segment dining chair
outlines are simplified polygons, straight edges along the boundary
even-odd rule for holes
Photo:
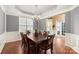
[[[43,34],[46,38],[48,36],[48,32],[46,31],[44,31]]]
[[[28,52],[29,54],[31,50],[34,54],[35,52],[35,45],[36,45],[34,41],[33,41],[29,38],[27,36],[26,34],[26,36],[28,47]]]
[[[39,34],[37,29],[35,29],[35,34],[34,32],[35,37],[38,37]]]
[[[26,34],[23,34],[23,32],[20,32],[22,40],[21,48],[22,46],[24,50],[25,48],[26,50],[27,44],[27,40],[25,38]]]
[[[42,35],[42,33],[43,32],[39,31],[39,35]]]
[[[43,50],[44,50],[45,55],[47,53],[45,52],[49,49],[51,49],[51,53],[52,55],[53,45],[53,40],[55,36],[56,35],[51,35],[53,36],[49,36],[51,37],[46,39],[47,40],[44,40],[38,44],[38,48],[39,46],[38,51]]]
[[[26,34],[30,34],[31,33],[29,29],[28,31],[27,29]]]

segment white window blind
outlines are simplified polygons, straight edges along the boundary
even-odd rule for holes
[[[33,19],[29,18],[27,18],[26,23],[27,30],[31,30],[32,32],[33,28]]]
[[[32,31],[33,29],[33,19],[32,18],[20,17],[19,18],[19,31],[22,32],[26,32],[24,31],[28,30]]]

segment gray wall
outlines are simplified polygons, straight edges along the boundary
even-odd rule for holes
[[[19,31],[19,17],[17,16],[10,15],[6,15],[6,31],[8,32],[15,31]]]
[[[71,12],[67,12],[65,16],[65,32],[67,33],[71,33]]]
[[[0,9],[0,34],[4,33],[5,31],[5,15],[1,8]]]
[[[38,22],[39,21],[34,19],[33,22],[33,27],[34,31],[36,29],[38,29],[38,23],[37,25]]]
[[[73,33],[74,34],[78,34],[79,36],[79,7],[77,7],[77,8],[73,10],[70,12],[68,13],[70,14],[66,14],[66,26],[65,24],[66,29],[65,27],[66,32]]]
[[[44,19],[40,19],[39,22],[39,30],[42,31],[46,30],[46,20]]]
[[[72,27],[72,33],[77,34],[79,34],[79,7],[78,7],[72,11],[71,14]]]
[[[41,32],[42,31],[46,30],[45,27],[46,29],[45,25],[46,27],[45,23],[46,23],[44,19],[39,19],[41,20],[34,20],[34,21],[33,25],[34,24],[33,28],[34,30],[38,28]],[[38,23],[38,24],[37,25],[37,23]]]

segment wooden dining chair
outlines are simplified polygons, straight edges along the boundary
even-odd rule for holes
[[[49,35],[47,36],[48,44],[51,45],[51,52],[52,54],[53,47],[53,43],[55,35],[56,34],[52,35]]]
[[[26,36],[28,47],[28,52],[29,54],[31,50],[34,54],[35,50],[35,45],[36,45],[34,41],[33,41],[29,38],[27,36],[26,34]]]
[[[44,31],[43,34],[43,36],[47,37],[48,36],[48,32],[46,31]]]
[[[28,31],[27,29],[26,34],[30,34],[31,33],[29,29]]]
[[[27,40],[25,38],[26,34],[23,34],[23,32],[20,32],[22,40],[21,48],[22,46],[25,50],[27,46]]]
[[[35,29],[35,34],[34,32],[35,37],[38,37],[39,34],[37,29]]]
[[[43,32],[39,31],[39,35],[42,35],[42,33]]]
[[[38,44],[39,50],[38,51],[42,50],[46,51],[44,53],[46,54],[46,52],[48,49],[51,49],[51,53],[52,53],[53,47],[53,40],[55,35],[51,35],[53,36],[50,36],[49,40],[47,37],[47,39],[42,41],[42,42]]]

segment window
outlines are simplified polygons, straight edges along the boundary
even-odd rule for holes
[[[48,32],[49,30],[50,35],[51,34],[53,30],[52,29],[52,20],[51,19],[47,19],[46,22],[46,26]]]
[[[26,18],[23,17],[19,17],[19,30],[20,32],[24,32],[26,29]]]
[[[61,36],[62,32],[62,22],[57,22],[57,34],[60,34]]]
[[[33,19],[32,18],[20,17],[19,18],[19,31],[22,32],[23,32],[27,30],[33,31]]]
[[[64,35],[65,31],[64,30],[64,22],[58,22],[57,25],[57,34],[60,35]]]
[[[56,34],[60,35],[64,34],[64,22],[63,21],[59,22],[56,22],[56,29],[54,31],[52,27],[53,26],[53,22],[52,19],[47,19],[46,22],[46,28],[50,35],[51,34]]]
[[[27,18],[26,23],[26,29],[29,30],[33,31],[33,19]]]

